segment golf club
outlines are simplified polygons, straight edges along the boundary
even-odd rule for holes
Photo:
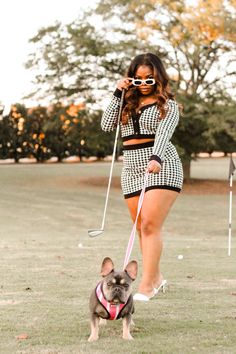
[[[123,88],[122,92],[120,105],[119,110],[118,119],[118,123],[117,125],[115,138],[113,152],[111,165],[110,169],[110,173],[107,191],[106,196],[104,211],[103,215],[102,224],[100,229],[92,229],[88,230],[88,235],[91,237],[95,237],[101,235],[104,230],[105,221],[106,215],[107,206],[111,183],[113,168],[115,159],[117,144],[119,132],[119,124],[121,116],[123,106],[125,91]]]

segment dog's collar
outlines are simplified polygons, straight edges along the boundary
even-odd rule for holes
[[[102,282],[101,282],[97,285],[96,290],[96,294],[99,301],[107,311],[110,317],[109,316],[109,320],[114,320],[119,318],[119,315],[120,313],[127,303],[127,302],[123,304],[113,304],[109,302],[108,302],[103,293],[102,288]]]

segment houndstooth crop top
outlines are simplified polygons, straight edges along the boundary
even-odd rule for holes
[[[166,158],[166,154],[174,157],[178,157],[176,150],[170,140],[179,121],[179,111],[177,103],[173,100],[169,99],[166,104],[167,108],[167,113],[164,119],[160,119],[160,113],[156,103],[149,104],[140,108],[139,113],[132,115],[127,124],[120,123],[122,141],[126,141],[132,139],[154,138],[153,154],[150,158],[150,160],[155,160],[161,163]],[[102,117],[101,124],[102,130],[108,132],[112,131],[116,128],[121,98],[121,91],[117,88],[113,95],[110,103],[104,112]]]

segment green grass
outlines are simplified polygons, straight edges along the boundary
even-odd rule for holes
[[[108,176],[110,164],[104,163],[94,164],[6,165],[0,167],[0,218],[1,222],[0,237],[0,354],[38,354],[121,353],[200,353],[236,353],[236,313],[235,309],[236,295],[236,234],[236,207],[233,208],[233,240],[232,257],[227,257],[228,213],[228,195],[180,195],[167,220],[163,231],[164,249],[162,260],[162,270],[169,283],[168,291],[148,303],[137,303],[134,318],[135,326],[132,331],[135,341],[125,341],[121,340],[122,326],[121,321],[109,322],[106,328],[102,328],[99,342],[87,343],[90,330],[89,321],[88,299],[99,278],[100,264],[105,256],[111,256],[118,268],[122,267],[126,247],[132,226],[120,190],[112,188],[109,202],[106,229],[102,236],[94,239],[88,238],[87,229],[100,227],[103,211],[106,187],[87,186],[80,181],[93,176]],[[225,179],[228,173],[228,159],[202,159],[192,165],[192,177]],[[138,260],[141,274],[141,258],[137,240],[131,257]],[[122,164],[116,164],[114,174],[119,175]],[[15,338],[25,332],[29,339],[21,340]],[[184,256],[183,260],[176,259],[180,253]],[[138,284],[138,279],[134,284],[134,291]]]

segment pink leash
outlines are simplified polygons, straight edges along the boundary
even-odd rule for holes
[[[144,198],[147,181],[149,173],[148,170],[145,174],[144,179],[144,183],[143,188],[139,197],[138,206],[136,217],[130,236],[129,241],[127,246],[123,270],[126,267],[129,261],[130,257],[133,247],[136,232],[136,228],[138,219],[142,206]]]

